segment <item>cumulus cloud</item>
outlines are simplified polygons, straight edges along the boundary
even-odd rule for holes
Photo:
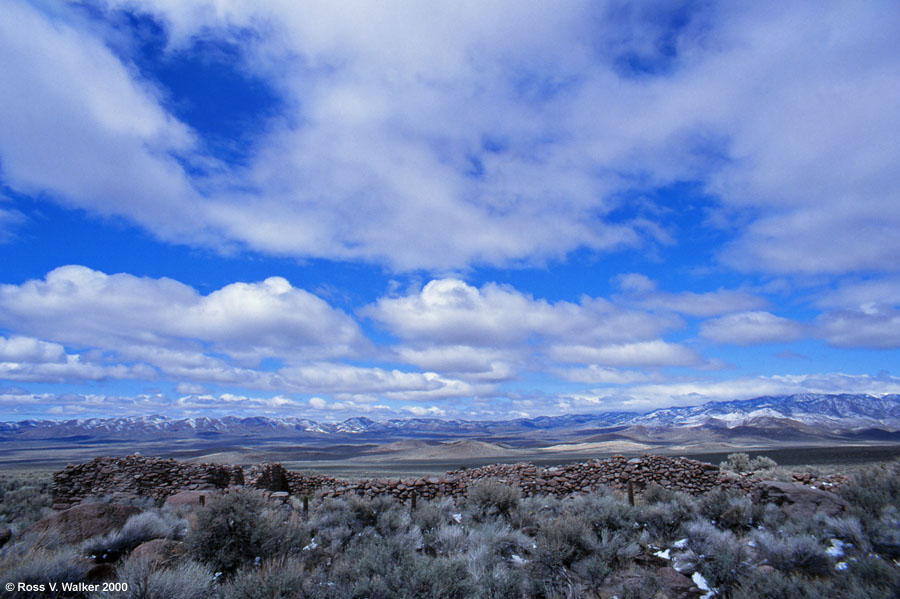
[[[536,337],[549,340],[560,339],[598,343],[623,342],[654,337],[664,330],[680,326],[681,321],[677,318],[621,309],[601,298],[583,298],[579,304],[563,301],[554,303],[534,298],[517,290],[495,284],[487,284],[479,289],[457,279],[448,278],[429,281],[419,292],[400,297],[386,297],[362,309],[360,313],[382,324],[393,334],[403,339],[464,345],[493,347],[519,344]]]
[[[762,311],[753,311],[728,315],[703,322],[700,327],[701,336],[716,343],[740,345],[750,345],[768,343],[775,343],[795,341],[802,338],[810,333],[809,329],[803,324]]]
[[[0,324],[19,332],[75,347],[94,347],[121,352],[126,359],[141,359],[167,366],[170,361],[185,366],[216,365],[217,361],[200,353],[204,344],[237,360],[255,361],[265,357],[326,357],[351,355],[366,342],[353,319],[310,293],[293,287],[283,278],[273,277],[259,283],[233,283],[204,296],[191,287],[167,278],[155,279],[124,274],[108,274],[81,266],[65,266],[53,270],[42,280],[30,280],[20,285],[0,284]]]
[[[55,343],[50,343],[28,337],[15,336],[7,338],[0,336],[0,361],[7,362],[19,362],[62,363],[66,362],[66,354],[63,346]]]

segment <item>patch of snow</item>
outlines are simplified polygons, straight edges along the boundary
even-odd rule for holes
[[[839,562],[835,565],[835,569],[839,571],[843,571],[848,569],[848,565],[846,562],[842,561],[840,562]]]
[[[838,539],[831,539],[831,545],[824,551],[832,557],[837,558],[843,557],[845,554],[844,549],[845,543]]]
[[[313,538],[309,544],[302,548],[303,551],[308,551],[316,549],[318,545],[315,540],[315,538]]]
[[[702,591],[706,592],[702,597],[702,599],[710,599],[717,594],[716,590],[709,587],[709,585],[706,579],[699,572],[695,572],[692,576],[692,580],[697,587]]]
[[[460,513],[455,513],[451,515],[451,516],[455,522],[460,523],[461,523],[462,519],[462,514]]]
[[[688,540],[687,538],[683,538],[673,543],[673,548],[678,549],[682,549],[686,548],[688,544]]]
[[[670,549],[665,549],[667,550],[662,550],[658,551],[653,554],[654,555],[663,559],[667,560],[671,560]]]
[[[511,555],[511,561],[517,564],[525,564],[529,561],[516,554],[512,554],[514,555]]]

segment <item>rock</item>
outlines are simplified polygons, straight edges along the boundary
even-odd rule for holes
[[[789,483],[777,481],[761,481],[757,484],[754,494],[754,500],[758,503],[772,503],[780,507],[790,517],[799,519],[812,517],[816,512],[821,512],[829,516],[835,516],[845,511],[849,506],[841,497],[831,492],[812,488],[796,483]]]
[[[147,560],[156,568],[163,566],[184,553],[185,553],[185,543],[168,539],[154,539],[145,542],[137,546],[131,553],[131,559],[143,559]]]
[[[91,503],[78,505],[43,519],[33,524],[24,530],[22,534],[41,534],[55,531],[66,541],[70,543],[78,543],[94,536],[107,534],[120,529],[131,516],[141,512],[139,508],[133,506],[103,503]]]
[[[701,593],[691,579],[669,566],[657,568],[657,577],[662,584],[668,591],[667,596],[672,598],[683,599],[698,597]]]
[[[192,509],[205,504],[206,500],[213,495],[213,491],[190,490],[186,490],[173,494],[166,498],[164,505],[174,508],[185,508]]]

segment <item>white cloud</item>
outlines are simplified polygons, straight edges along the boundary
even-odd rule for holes
[[[177,384],[176,389],[177,392],[184,395],[198,395],[206,393],[205,388],[201,385],[196,384],[192,383],[182,382]]]
[[[440,418],[445,417],[447,413],[445,410],[435,406],[428,407],[416,406],[407,406],[402,408],[404,410],[418,417],[425,417]]]
[[[563,362],[593,364],[605,366],[627,367],[694,366],[702,364],[702,359],[692,350],[684,346],[657,339],[650,341],[600,346],[566,345],[555,345],[550,348],[549,355],[556,360]]]
[[[716,343],[740,345],[747,345],[796,341],[811,333],[803,324],[762,311],[754,311],[727,315],[722,317],[708,320],[702,323],[700,327],[701,336]]]
[[[66,203],[104,215],[117,214],[127,216],[167,239],[186,234],[208,239],[200,213],[200,198],[174,155],[186,156],[195,150],[193,136],[189,129],[161,108],[155,91],[133,77],[133,68],[126,67],[101,41],[58,18],[51,18],[28,4],[12,1],[4,3],[4,17],[0,23],[0,158],[4,182],[19,192],[38,194],[48,191]]]
[[[166,367],[175,364],[183,366],[215,366],[220,362],[203,355],[203,345],[238,360],[254,361],[264,357],[295,359],[312,356],[323,358],[350,355],[365,344],[365,339],[351,318],[310,293],[293,287],[285,279],[273,277],[259,283],[233,283],[203,297],[189,286],[167,278],[156,279],[136,277],[129,274],[107,274],[81,266],[64,266],[51,271],[44,280],[31,280],[20,285],[0,284],[0,324],[16,331],[76,347],[94,347],[120,352],[125,359],[141,359]]]
[[[654,282],[645,276],[637,273],[627,273],[614,278],[622,290],[624,300],[650,310],[666,310],[692,316],[708,317],[734,312],[753,310],[766,307],[768,302],[764,299],[747,292],[724,289],[702,293],[689,292],[673,293],[659,291]]]
[[[359,312],[386,326],[391,333],[407,340],[437,342],[444,344],[496,347],[519,344],[536,336],[547,340],[560,339],[598,343],[614,343],[654,337],[663,330],[680,326],[681,321],[676,318],[620,309],[602,298],[583,298],[579,304],[562,301],[552,303],[537,299],[511,288],[488,283],[479,289],[457,279],[431,280],[420,292],[397,298],[383,298]]]
[[[312,363],[302,365],[286,367],[278,371],[279,387],[302,393],[326,393],[338,398],[346,397],[358,400],[362,394],[391,400],[422,401],[472,396],[492,390],[493,386],[472,384],[430,372],[408,372],[372,367],[361,367],[332,363]]]
[[[67,360],[64,346],[54,343],[50,343],[28,337],[14,336],[10,338],[0,337],[0,361],[7,362],[14,362],[63,363]]]
[[[870,304],[855,310],[836,310],[825,313],[817,319],[818,332],[830,345],[838,347],[865,347],[881,349],[900,349],[900,310],[889,306]]]
[[[421,368],[453,375],[469,381],[493,381],[497,382],[510,379],[514,376],[516,363],[522,359],[517,350],[497,349],[459,345],[421,347],[400,346],[394,349],[399,358],[406,363],[415,365]]]
[[[632,384],[654,382],[663,378],[659,375],[635,370],[624,370],[592,364],[583,368],[556,369],[556,373],[564,379],[573,382],[588,384],[605,384],[628,385]]]
[[[190,131],[162,108],[159,97],[94,36],[102,27],[82,31],[61,11],[53,19],[17,2],[8,3],[0,101],[0,149],[6,181],[18,190],[50,192],[64,201],[103,214],[122,214],[164,237],[221,245],[237,242],[275,254],[375,261],[400,269],[542,262],[584,247],[601,251],[668,241],[666,226],[645,216],[609,219],[638,177],[649,187],[685,180],[701,181],[722,203],[718,219],[729,223],[733,209],[751,220],[723,257],[731,266],[779,272],[895,271],[899,147],[893,142],[900,127],[900,52],[894,42],[897,8],[887,4],[857,6],[780,3],[756,11],[729,4],[683,11],[681,29],[659,25],[676,21],[665,7],[625,7],[604,3],[462,2],[435,8],[406,3],[279,2],[255,3],[221,0],[190,3],[158,1],[109,3],[156,15],[170,34],[170,59],[191,51],[192,39],[241,40],[238,67],[265,79],[279,94],[286,113],[261,127],[246,169],[219,165],[222,175],[188,175],[172,154],[197,163],[207,160]]]

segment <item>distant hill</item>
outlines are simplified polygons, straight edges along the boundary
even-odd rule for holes
[[[710,431],[724,437],[751,433],[764,436],[798,435],[802,437],[837,434],[864,439],[896,439],[900,426],[900,394],[877,396],[857,394],[800,394],[784,396],[768,396],[745,400],[706,403],[698,406],[665,408],[646,413],[614,412],[516,419],[505,421],[475,421],[420,418],[379,421],[358,417],[335,423],[326,423],[300,418],[237,417],[173,419],[160,415],[101,419],[97,418],[70,420],[30,420],[0,423],[0,440],[69,439],[156,439],[242,437],[334,441],[350,438],[385,441],[413,438],[436,439],[478,438],[482,440],[507,437],[545,436],[552,439],[555,433],[591,435],[615,434],[617,438],[633,438],[635,434],[685,428]]]

